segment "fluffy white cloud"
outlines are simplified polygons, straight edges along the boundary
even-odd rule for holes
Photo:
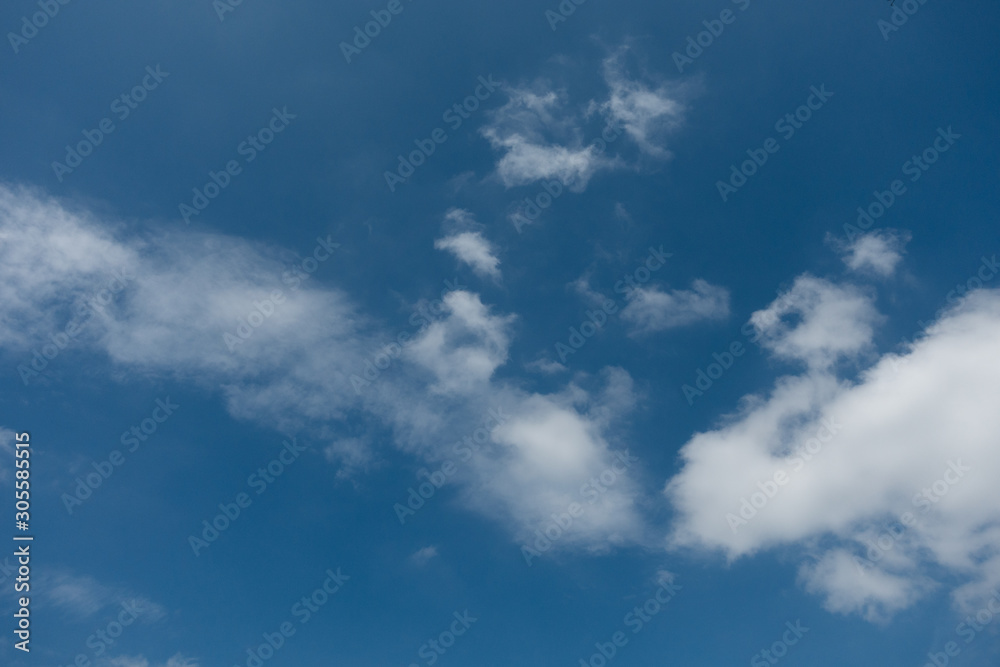
[[[722,287],[714,286],[703,280],[699,279],[693,281],[691,290],[673,290],[665,291],[655,286],[636,288],[628,294],[628,302],[621,312],[621,318],[630,325],[633,334],[646,334],[685,326],[701,321],[723,320],[729,316],[729,292]]]
[[[882,320],[875,308],[871,294],[855,286],[842,286],[806,274],[796,279],[792,287],[766,309],[754,313],[750,320],[758,332],[761,345],[781,359],[802,361],[814,368],[826,367],[839,358],[855,356],[870,348],[875,326]]]
[[[902,259],[905,248],[911,237],[909,233],[895,230],[881,230],[859,236],[852,241],[839,247],[844,262],[850,270],[861,273],[869,273],[885,277],[893,275]]]
[[[463,291],[454,291],[447,294],[444,299],[447,317],[428,326],[407,350],[406,357],[433,374],[435,381],[431,386],[432,391],[451,394],[471,391],[486,384],[499,366],[506,362],[509,339],[509,328],[514,316],[493,316],[477,295]]]
[[[955,581],[963,582],[951,592],[957,606],[969,608],[1000,582],[1000,488],[995,482],[1000,463],[996,435],[1000,430],[1000,389],[995,370],[1000,362],[1000,291],[976,291],[946,313],[901,355],[886,355],[852,382],[837,378],[831,366],[838,358],[853,357],[869,346],[877,315],[870,297],[851,287],[840,287],[804,275],[784,298],[753,318],[765,333],[765,346],[782,358],[804,361],[807,368],[801,375],[781,378],[769,395],[747,397],[738,412],[716,429],[695,435],[682,449],[683,468],[665,488],[679,514],[670,542],[675,546],[722,550],[731,560],[777,546],[797,546],[813,559],[799,573],[807,589],[823,595],[829,610],[879,619],[911,604],[931,588]],[[780,319],[791,312],[799,319],[794,326]]]
[[[450,224],[455,229],[449,234],[435,241],[435,249],[448,251],[460,261],[470,266],[476,274],[482,277],[488,277],[498,281],[501,276],[499,267],[500,262],[492,245],[478,229],[466,229],[475,224],[471,213],[460,209],[454,209],[446,214],[446,224]]]
[[[608,438],[616,421],[631,411],[635,399],[630,376],[621,369],[607,369],[602,376],[603,386],[590,392],[574,384],[555,395],[540,395],[508,390],[496,393],[492,398],[504,406],[505,421],[493,430],[490,444],[475,450],[467,465],[472,479],[462,493],[463,504],[487,513],[497,513],[507,518],[519,542],[534,545],[538,533],[553,525],[552,514],[565,515],[573,503],[581,504],[583,512],[551,547],[558,550],[580,546],[593,551],[607,551],[611,546],[644,540],[643,522],[635,500],[640,491],[634,475],[640,467]]]

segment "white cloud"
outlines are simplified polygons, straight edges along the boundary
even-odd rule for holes
[[[272,249],[230,237],[189,232],[152,232],[113,236],[108,227],[85,212],[75,213],[60,202],[0,186],[0,284],[16,288],[17,296],[0,315],[0,342],[18,361],[31,362],[30,349],[48,341],[50,334],[63,331],[73,316],[74,305],[107,283],[110,269],[125,268],[126,286],[107,305],[92,313],[63,355],[97,352],[121,369],[148,374],[168,374],[212,387],[223,385],[232,413],[272,422],[280,429],[294,429],[305,419],[326,419],[339,415],[357,402],[348,379],[367,355],[372,326],[339,290],[317,285],[292,288],[281,277],[286,268]],[[67,259],[62,238],[88,250],[86,258]],[[59,356],[41,373],[54,378],[72,362]],[[34,263],[39,271],[22,271],[23,261]],[[294,409],[270,411],[283,403],[294,405]],[[238,336],[241,326],[250,338]],[[248,318],[260,326],[248,327]]]
[[[338,466],[337,478],[342,480],[353,478],[358,474],[368,470],[374,463],[373,452],[369,442],[360,438],[338,438],[332,434],[328,436],[334,440],[324,450],[324,455],[328,461]]]
[[[91,577],[80,577],[62,573],[58,573],[49,576],[45,590],[50,601],[57,607],[79,617],[87,617],[95,615],[102,609],[113,603],[115,596],[114,590],[101,584]]]
[[[134,269],[137,264],[137,254],[134,248],[124,246],[116,240],[114,230],[97,224],[86,211],[72,211],[45,199],[37,192],[24,188],[0,187],[0,270],[4,279],[0,282],[0,300],[4,305],[0,317],[0,345],[22,347],[57,330],[56,322],[69,318],[72,306],[93,299],[110,282],[114,271]]]
[[[541,80],[530,87],[507,87],[508,103],[493,112],[481,133],[501,155],[496,166],[497,174],[507,188],[555,178],[573,192],[582,192],[597,171],[622,167],[626,162],[607,151],[607,142],[616,138],[622,132],[633,141],[643,153],[658,159],[670,158],[670,154],[665,145],[665,137],[680,126],[686,111],[681,87],[664,84],[654,87],[628,76],[624,64],[628,49],[623,47],[603,62],[603,75],[609,90],[607,98],[576,107],[570,104],[565,91],[552,89],[548,82]],[[584,141],[586,119],[599,112],[613,132],[598,140],[599,129],[590,144]]]
[[[628,76],[624,63],[629,48],[623,47],[603,61],[603,73],[608,89],[608,98],[577,107],[570,104],[565,91],[552,89],[548,82],[540,80],[530,87],[509,87],[505,89],[509,99],[505,105],[490,114],[489,121],[480,132],[501,155],[496,165],[497,175],[507,188],[541,181],[555,179],[574,192],[582,192],[597,171],[622,167],[625,162],[608,151],[608,143],[623,133],[635,143],[644,154],[663,160],[671,156],[665,145],[666,137],[681,125],[686,111],[682,86],[662,84],[655,87]],[[613,132],[597,130],[590,143],[584,140],[586,119],[599,114]]]
[[[162,606],[123,587],[104,584],[89,576],[73,574],[64,570],[58,570],[40,575],[41,599],[63,612],[83,620],[96,615],[109,608],[116,608],[125,603],[137,611],[142,622],[154,622],[166,616],[166,611]]]
[[[667,159],[671,155],[665,145],[665,137],[681,125],[686,109],[682,100],[682,92],[679,86],[661,85],[655,88],[628,77],[624,64],[628,49],[622,48],[605,60],[603,67],[605,80],[610,90],[609,99],[599,105],[600,110],[613,124],[622,126],[643,152],[660,159]]]
[[[0,344],[7,353],[21,353],[64,322],[74,301],[106,279],[102,266],[122,266],[135,276],[66,354],[97,354],[123,378],[130,373],[170,375],[211,388],[221,385],[232,415],[322,440],[330,456],[365,466],[366,434],[345,435],[336,429],[344,414],[361,412],[392,430],[394,446],[433,462],[457,458],[456,446],[475,434],[477,444],[455,475],[461,505],[502,523],[519,540],[526,540],[580,497],[581,484],[607,470],[627,445],[615,435],[636,401],[629,377],[622,369],[607,369],[599,382],[583,377],[551,394],[530,393],[498,372],[507,361],[515,316],[495,312],[475,294],[458,290],[446,296],[444,312],[420,331],[396,362],[360,397],[348,381],[390,332],[362,313],[342,291],[315,281],[294,291],[281,282],[283,266],[271,249],[229,237],[180,231],[129,235],[53,201],[0,187],[0,290],[18,288],[0,319]],[[824,596],[829,609],[878,617],[909,605],[932,586],[962,581],[952,592],[956,604],[968,605],[1000,579],[1000,492],[994,481],[1000,466],[997,364],[1000,359],[1000,292],[983,290],[969,295],[902,355],[887,355],[853,383],[834,376],[835,361],[862,358],[881,319],[866,291],[803,275],[781,299],[752,317],[765,348],[781,359],[805,363],[802,374],[780,380],[768,396],[747,398],[739,413],[714,430],[694,436],[682,450],[683,468],[667,487],[678,513],[673,545],[720,550],[733,559],[778,546],[796,545],[816,558],[800,572],[805,587]],[[559,548],[607,549],[611,545],[647,541],[635,475],[630,470],[602,493],[559,543]],[[734,533],[726,518],[780,469],[791,470],[804,442],[809,446],[825,419],[844,425],[747,524]],[[116,594],[86,578],[66,576],[41,587],[54,592],[52,602],[73,614],[92,614]],[[865,556],[868,541],[907,510],[921,518],[862,574],[845,567],[845,556]],[[278,288],[286,298],[249,338],[230,352],[221,337]],[[944,478],[953,460],[973,468],[925,513],[913,506],[914,496]],[[94,256],[80,257],[49,237],[71,238]],[[20,276],[21,256],[46,269],[45,275]],[[490,409],[505,413],[503,424],[478,431]]]
[[[630,228],[635,224],[632,216],[622,202],[616,202],[614,209],[614,216],[616,220],[623,224],[623,227]]]
[[[539,93],[523,88],[506,88],[509,100],[504,106],[492,112],[489,123],[480,131],[495,149],[504,153],[497,163],[497,174],[507,188],[554,178],[573,191],[583,191],[596,170],[613,167],[615,162],[601,156],[593,144],[585,146],[575,113],[567,108],[564,94],[551,91]],[[542,88],[547,84],[539,83],[535,87]]]
[[[869,621],[884,622],[893,614],[912,605],[934,587],[934,582],[928,577],[915,572],[914,564],[904,557],[896,558],[897,564],[906,565],[903,575],[895,574],[883,567],[871,568],[856,553],[857,549],[852,550],[837,548],[826,552],[814,562],[801,567],[799,579],[809,593],[825,596],[824,606],[828,611],[844,614],[859,613]]]
[[[793,312],[800,318],[796,327],[754,316],[766,329],[765,345],[780,357],[806,361],[807,370],[800,375],[780,379],[769,395],[746,398],[739,411],[716,429],[695,435],[682,449],[683,468],[665,489],[679,515],[670,540],[675,547],[697,547],[723,551],[731,560],[778,546],[797,546],[815,559],[799,572],[806,589],[824,596],[827,608],[840,613],[856,612],[876,621],[912,604],[929,589],[959,581],[951,596],[958,607],[969,608],[1000,582],[1000,488],[995,482],[1000,461],[995,435],[1000,432],[1000,389],[995,372],[1000,359],[1000,291],[976,291],[947,313],[901,355],[886,355],[852,383],[836,377],[831,369],[836,358],[853,356],[869,346],[877,315],[870,299],[854,288],[836,286],[805,275],[797,281],[787,300],[766,310],[778,317]]]
[[[543,357],[527,363],[524,367],[528,370],[545,374],[555,374],[567,371],[567,366],[548,358]]]
[[[616,450],[607,438],[613,424],[632,409],[634,398],[631,378],[622,369],[605,369],[602,388],[588,392],[575,384],[555,395],[540,395],[507,390],[494,395],[494,399],[501,401],[509,418],[493,431],[490,443],[476,452],[467,465],[471,468],[471,481],[463,488],[462,503],[487,514],[498,514],[507,519],[519,542],[534,543],[536,530],[543,530],[552,523],[552,514],[565,514],[572,503],[584,505],[584,512],[554,546],[558,549],[581,547],[594,551],[607,551],[611,546],[644,540],[643,525],[636,501],[639,491],[634,475],[638,467],[614,476],[606,472],[617,466]],[[602,476],[614,482],[601,486],[600,493],[581,490],[588,481]]]
[[[439,555],[436,546],[428,546],[418,550],[410,556],[411,561],[420,567]]]
[[[664,291],[655,286],[635,288],[628,294],[628,304],[622,309],[621,316],[624,321],[629,323],[634,334],[646,334],[689,325],[701,321],[717,321],[729,317],[729,292],[724,288],[712,285],[699,279],[692,282],[692,290],[676,290]]]
[[[502,408],[511,419],[503,428],[486,431],[483,449],[467,461],[457,479],[471,500],[461,505],[501,522],[519,537],[558,510],[562,512],[588,477],[602,472],[622,445],[609,436],[610,420],[631,410],[627,376],[622,370],[606,375],[604,388],[588,392],[576,384],[552,395],[531,394],[496,375],[507,360],[515,315],[496,313],[476,294],[458,289],[443,297],[444,311],[417,331],[399,354],[359,396],[350,380],[395,333],[364,315],[343,292],[316,279],[293,289],[282,281],[283,266],[276,250],[226,236],[195,233],[187,229],[112,235],[109,226],[56,201],[0,188],[0,233],[8,242],[0,245],[0,286],[19,280],[9,259],[26,253],[40,265],[55,267],[46,280],[20,283],[19,301],[2,313],[0,341],[5,353],[23,354],[53,327],[63,326],[74,295],[103,279],[100,267],[125,264],[133,278],[64,354],[90,355],[92,362],[109,364],[122,380],[133,374],[173,377],[212,390],[220,386],[231,415],[323,443],[322,451],[348,475],[371,464],[370,433],[341,431],[344,415],[365,415],[375,433],[389,426],[396,447],[435,463],[456,456],[453,443],[480,428],[487,410]],[[585,544],[591,549],[639,532],[640,523],[629,483],[624,480],[595,505],[564,545]],[[52,234],[75,238],[95,255],[63,266],[44,255]],[[284,297],[245,340],[229,349],[222,335],[235,332],[253,310],[263,306],[277,289]],[[70,581],[62,589],[65,605],[97,598]],[[13,335],[26,323],[45,323],[27,336]],[[548,470],[545,466],[554,459],[567,463],[567,470]]]
[[[912,237],[909,233],[895,230],[881,230],[859,236],[852,241],[839,247],[844,262],[850,270],[861,273],[869,273],[885,277],[893,275],[902,260],[906,245]]]
[[[492,245],[478,229],[461,229],[475,224],[471,213],[458,209],[454,209],[446,215],[446,222],[459,228],[446,236],[436,240],[434,245],[436,249],[445,250],[451,253],[460,261],[470,266],[476,274],[482,277],[488,277],[498,281],[502,275],[499,268],[500,261],[496,256],[496,252]]]
[[[853,286],[841,286],[806,274],[797,278],[792,287],[766,309],[754,313],[750,320],[760,335],[760,344],[782,359],[804,361],[811,367],[819,368],[827,366],[839,358],[855,356],[870,348],[875,327],[882,319],[876,311],[871,294]]]
[[[440,393],[458,393],[470,391],[486,384],[499,366],[506,362],[509,342],[509,329],[515,317],[491,315],[488,308],[482,304],[479,295],[463,291],[452,291],[443,298],[447,317],[428,326],[407,350],[406,357],[432,373],[436,380],[430,389]]]

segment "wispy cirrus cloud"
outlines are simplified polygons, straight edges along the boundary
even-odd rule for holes
[[[110,608],[116,608],[124,602],[133,605],[140,611],[143,622],[153,622],[166,616],[166,610],[159,604],[122,586],[103,583],[91,576],[76,574],[64,569],[57,569],[39,574],[39,588],[42,592],[39,597],[43,602],[76,619],[87,619],[98,615]]]
[[[603,79],[609,91],[606,98],[575,105],[566,90],[553,87],[549,81],[540,79],[527,86],[507,86],[508,102],[490,114],[489,121],[481,130],[482,134],[501,155],[496,164],[496,174],[507,188],[553,179],[575,192],[583,192],[596,172],[624,167],[628,163],[620,157],[605,152],[606,148],[585,139],[587,119],[596,115],[630,139],[644,155],[660,160],[668,159],[671,154],[666,144],[667,138],[683,124],[691,91],[690,86],[664,83],[652,84],[640,78],[631,76],[625,64],[630,49],[625,45],[606,58],[602,66]]]
[[[594,104],[613,124],[622,126],[630,138],[635,142],[642,152],[658,159],[668,159],[671,155],[666,143],[669,135],[682,126],[687,109],[686,100],[690,95],[690,89],[684,85],[661,83],[655,86],[640,80],[629,77],[625,63],[629,51],[629,47],[621,47],[603,62],[604,79],[609,89],[609,96],[606,101]]]
[[[729,315],[729,292],[724,288],[712,285],[705,280],[695,279],[689,290],[664,290],[658,286],[638,287],[629,293],[628,302],[621,312],[622,319],[630,325],[631,332],[635,335],[648,334],[691,325],[700,322],[707,322],[725,320]]]

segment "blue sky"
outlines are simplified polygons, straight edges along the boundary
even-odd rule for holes
[[[1000,500],[996,369],[1000,359],[996,37],[1000,12],[994,5],[956,6],[938,0],[828,4],[740,2],[355,2],[39,3],[19,0],[4,7],[0,124],[0,488],[12,498],[14,432],[31,432],[34,529],[32,653],[17,651],[7,622],[0,643],[4,665],[146,667],[313,665],[856,665],[994,664],[1000,651]],[[9,563],[0,557],[4,617],[15,609]]]

